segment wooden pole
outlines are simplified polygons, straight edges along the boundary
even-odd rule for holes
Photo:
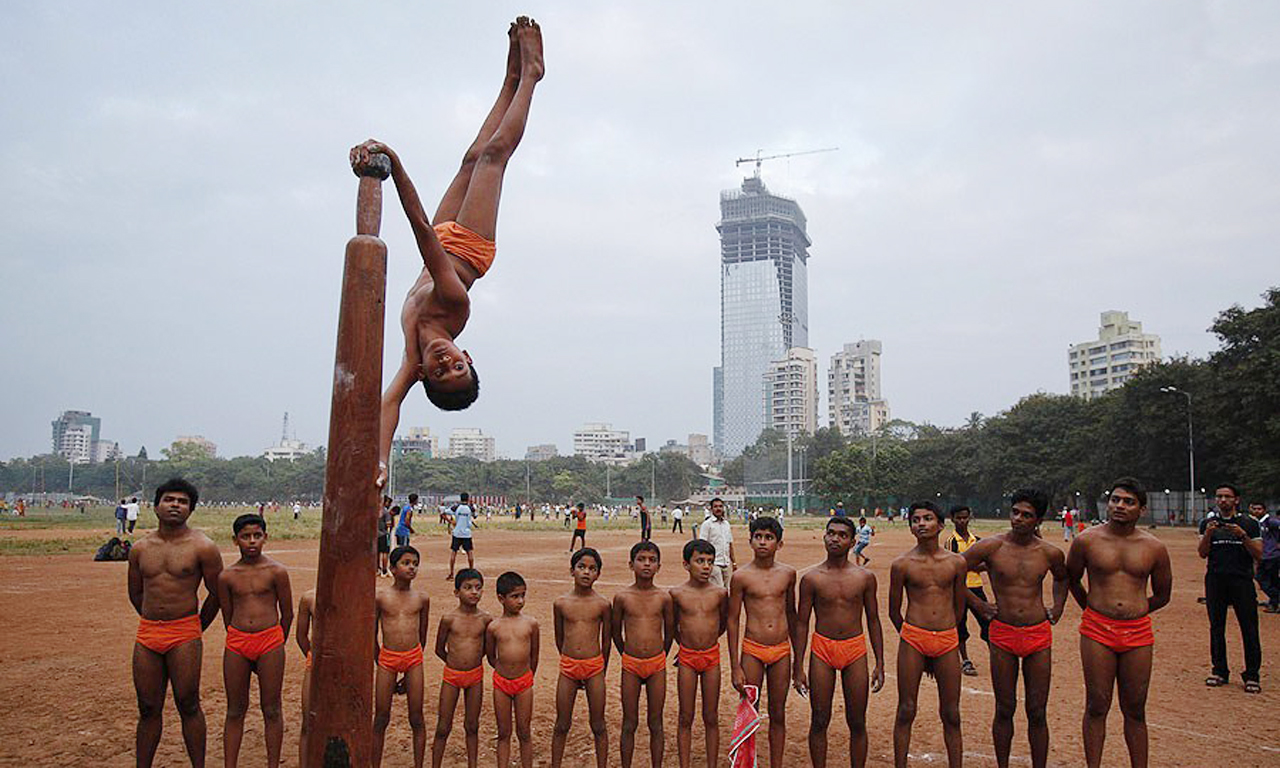
[[[370,162],[355,167],[360,177],[356,217],[357,233],[346,246],[337,339],[313,630],[310,710],[304,714],[309,725],[307,765],[316,768],[364,768],[371,763],[376,568],[375,544],[379,491],[375,486],[382,368],[386,265],[386,246],[378,237],[381,214],[381,182],[389,175],[390,163],[384,155],[374,155]]]

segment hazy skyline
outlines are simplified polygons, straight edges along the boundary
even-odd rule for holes
[[[824,374],[831,353],[862,337],[884,341],[883,386],[896,418],[958,426],[973,410],[992,415],[1034,391],[1067,392],[1067,346],[1094,336],[1100,311],[1119,308],[1161,337],[1165,354],[1203,356],[1217,346],[1207,327],[1227,305],[1258,306],[1260,292],[1279,281],[1280,5],[1266,2],[787,3],[597,5],[568,2],[365,4],[356,9],[289,3],[110,6],[82,0],[18,5],[0,36],[7,79],[0,187],[0,282],[5,300],[0,459],[48,452],[51,422],[65,409],[91,410],[128,454],[144,444],[153,457],[179,434],[204,434],[226,455],[256,454],[277,439],[285,410],[299,439],[316,446],[326,441],[341,255],[353,228],[356,181],[346,162],[350,146],[375,136],[398,150],[431,210],[501,83],[509,19],[526,12],[543,25],[549,67],[504,185],[495,268],[472,289],[472,318],[459,343],[473,354],[483,387],[470,410],[441,415],[417,392],[406,401],[400,428],[423,425],[445,438],[454,426],[478,427],[497,438],[499,454],[522,458],[526,445],[553,442],[568,453],[573,431],[586,422],[608,422],[656,445],[711,431],[712,368],[719,362],[718,196],[752,171],[734,158],[838,146],[840,151],[766,163],[761,174],[771,190],[798,200],[808,218],[810,335]],[[400,360],[399,306],[421,263],[389,183],[381,233],[389,248],[385,381]]]

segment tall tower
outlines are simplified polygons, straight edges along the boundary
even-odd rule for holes
[[[772,362],[785,359],[790,348],[808,346],[807,265],[809,241],[804,214],[796,201],[770,193],[759,176],[744,179],[740,190],[725,190],[720,195],[721,219],[717,226],[721,239],[721,364],[714,374],[716,412],[714,416],[716,447],[725,458],[732,458],[755,441],[766,425],[765,376]]]
[[[846,438],[873,433],[889,421],[889,404],[882,396],[881,381],[881,367],[882,343],[878,340],[864,340],[844,344],[842,350],[832,355],[828,372],[828,402],[829,426],[837,428]]]

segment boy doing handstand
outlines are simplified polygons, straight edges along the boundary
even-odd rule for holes
[[[573,589],[555,600],[553,610],[556,646],[560,656],[560,670],[556,691],[556,719],[552,742],[552,768],[560,768],[579,687],[586,688],[590,726],[593,735],[597,768],[604,768],[607,764],[608,738],[604,716],[605,698],[605,678],[612,634],[610,602],[592,589],[601,572],[602,562],[599,554],[594,548],[584,547],[573,553],[570,560]]]
[[[848,561],[857,533],[852,518],[840,516],[828,519],[823,540],[828,559],[804,575],[799,584],[798,634],[793,672],[797,690],[810,696],[811,720],[809,736],[810,759],[814,768],[825,768],[827,755],[827,731],[832,712],[832,702],[837,676],[841,683],[847,724],[850,730],[850,764],[859,768],[865,765],[868,746],[865,726],[869,678],[866,657],[866,637],[868,633],[876,661],[874,672],[870,676],[870,688],[878,693],[884,682],[883,638],[876,596],[877,580],[871,571]],[[803,663],[811,612],[816,617],[807,676]]]
[[[438,717],[432,753],[432,768],[440,768],[452,726],[459,693],[465,691],[464,708],[464,727],[468,768],[476,768],[478,760],[478,729],[483,696],[483,662],[485,651],[485,634],[492,617],[477,607],[482,596],[483,576],[479,571],[469,568],[460,570],[454,579],[458,607],[440,618],[434,654],[444,662],[443,677],[439,692]]]
[[[796,600],[796,572],[793,567],[776,562],[775,556],[782,544],[783,530],[779,522],[771,517],[760,517],[751,521],[749,528],[753,559],[750,564],[734,572],[731,580],[728,613],[729,652],[734,688],[745,695],[744,685],[763,686],[767,680],[770,766],[782,766],[786,735],[786,700],[791,681],[790,655],[794,639],[791,634],[798,631]],[[740,627],[740,617],[744,606],[746,613],[745,632]]]
[[[378,589],[376,594],[375,645],[379,642],[375,683],[375,710],[372,749],[372,766],[380,767],[390,713],[392,698],[398,675],[404,674],[408,705],[408,717],[412,732],[414,767],[422,768],[425,756],[426,734],[423,716],[423,648],[427,637],[430,601],[428,597],[412,589],[412,581],[416,577],[420,560],[419,552],[411,546],[401,546],[392,551],[390,558],[393,585]]]
[[[540,627],[536,620],[521,613],[525,603],[527,587],[523,578],[516,572],[504,572],[496,581],[496,591],[503,610],[502,616],[490,622],[485,633],[486,654],[493,671],[494,705],[497,728],[497,768],[508,768],[510,761],[510,744],[513,725],[519,742],[522,768],[533,768],[531,726],[534,678],[538,664],[540,645]]]
[[[936,504],[926,501],[913,503],[909,509],[909,526],[917,541],[916,546],[893,561],[890,573],[889,616],[901,637],[897,660],[898,693],[899,700],[894,727],[894,759],[896,768],[906,768],[912,727],[916,712],[920,680],[924,672],[931,672],[938,684],[939,710],[950,768],[961,768],[963,757],[959,704],[961,671],[957,625],[966,597],[965,577],[967,571],[964,558],[940,548],[938,540],[946,516]],[[902,611],[904,589],[908,602],[905,620]]]
[[[621,590],[613,598],[612,615],[613,642],[621,656],[621,679],[622,728],[620,738],[622,768],[631,768],[638,718],[640,688],[646,689],[651,765],[662,766],[664,747],[663,712],[666,690],[666,662],[673,635],[674,615],[670,593],[655,587],[653,581],[661,566],[660,549],[652,541],[644,540],[631,547],[629,562],[634,575],[634,584]]]
[[[351,163],[358,170],[370,164],[373,154],[385,154],[390,160],[391,174],[425,266],[406,298],[400,318],[405,342],[404,360],[382,398],[379,487],[385,482],[390,451],[401,404],[409,391],[420,380],[431,402],[445,411],[467,408],[478,396],[479,383],[469,355],[454,342],[465,327],[470,313],[469,288],[488,271],[494,260],[497,213],[505,169],[524,132],[535,86],[544,73],[541,32],[536,22],[521,16],[510,26],[506,75],[498,96],[437,209],[433,220],[428,220],[421,201],[398,156],[383,143],[371,140],[351,150]]]
[[[267,524],[262,517],[252,514],[238,516],[232,526],[241,556],[239,560],[221,572],[218,588],[227,635],[223,661],[224,682],[227,694],[227,710],[224,734],[224,763],[229,768],[237,766],[248,702],[251,673],[258,674],[268,764],[272,768],[280,764],[283,736],[281,699],[285,662],[284,644],[293,618],[293,602],[288,572],[282,564],[262,554],[267,538]]]
[[[679,647],[678,656],[679,669],[677,676],[679,711],[677,742],[680,768],[690,768],[694,709],[699,686],[702,691],[702,711],[708,767],[717,765],[719,752],[718,712],[721,675],[719,638],[725,632],[727,624],[728,591],[709,582],[715,566],[715,547],[704,539],[693,539],[685,544],[682,555],[689,578],[685,584],[670,590],[673,606],[673,634]]]

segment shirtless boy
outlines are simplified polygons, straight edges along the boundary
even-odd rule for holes
[[[493,671],[494,705],[497,728],[497,768],[508,768],[510,761],[510,744],[513,725],[519,742],[522,768],[532,768],[533,762],[531,727],[534,677],[537,669],[540,649],[540,628],[537,620],[522,614],[527,592],[526,582],[518,573],[508,571],[502,574],[496,582],[496,591],[503,610],[502,616],[489,622],[485,635],[486,654]]]
[[[305,659],[301,696],[302,715],[300,720],[299,741],[299,767],[305,768],[307,761],[307,751],[309,730],[306,716],[310,699],[311,665],[311,644],[310,633],[315,601],[315,588],[305,592],[299,600],[297,612],[297,626],[295,632],[296,642]]]
[[[293,602],[288,572],[281,563],[262,554],[268,537],[266,520],[256,514],[244,514],[232,523],[240,559],[222,571],[218,582],[219,598],[227,634],[223,660],[224,681],[227,695],[227,709],[224,734],[224,761],[227,768],[237,766],[248,702],[251,674],[258,674],[268,766],[279,766],[283,739],[283,725],[281,701],[285,660],[285,643],[293,618]]]
[[[1020,668],[1024,682],[1028,737],[1033,768],[1046,768],[1049,738],[1046,714],[1052,671],[1052,625],[1057,623],[1066,605],[1068,582],[1064,552],[1036,534],[1048,508],[1048,497],[1039,490],[1018,490],[1011,496],[1010,531],[972,543],[962,555],[971,574],[979,569],[989,572],[995,603],[986,602],[970,589],[966,599],[975,615],[990,622],[988,626],[992,682],[996,703],[992,729],[997,766],[1008,768],[1014,727],[1013,717],[1017,704],[1017,682]],[[1047,610],[1043,600],[1043,580],[1053,574],[1053,605]]]
[[[417,575],[420,559],[418,551],[411,546],[401,546],[392,551],[390,558],[393,584],[379,589],[376,595],[375,646],[382,639],[378,649],[375,683],[375,709],[372,750],[372,765],[376,768],[380,766],[393,696],[399,674],[404,674],[408,705],[408,717],[412,732],[414,767],[422,768],[425,756],[426,734],[423,716],[423,649],[427,636],[430,602],[428,596],[412,589],[412,581]]]
[[[693,539],[685,544],[682,555],[689,578],[685,584],[670,590],[673,606],[673,637],[678,646],[678,665],[677,681],[679,708],[677,742],[680,768],[690,768],[694,709],[699,688],[702,692],[702,717],[708,766],[716,766],[719,754],[719,700],[721,676],[719,639],[727,628],[728,591],[710,582],[715,566],[716,552],[714,546],[702,539]]]
[[[622,768],[631,768],[638,722],[640,689],[645,688],[651,759],[651,766],[662,766],[664,749],[663,711],[666,694],[666,661],[673,636],[674,616],[672,600],[668,591],[656,588],[653,581],[661,566],[660,549],[652,541],[644,540],[632,546],[628,563],[634,575],[634,584],[619,591],[613,598],[611,623],[614,644],[621,657],[621,689],[622,727],[620,737]]]
[[[541,32],[536,22],[521,16],[509,27],[509,47],[505,78],[499,94],[436,211],[433,226],[398,156],[385,144],[371,140],[351,150],[351,163],[357,169],[370,163],[373,154],[385,154],[390,160],[392,177],[425,265],[407,296],[400,316],[405,343],[404,360],[382,398],[379,487],[385,483],[388,459],[402,401],[414,385],[421,380],[429,400],[444,411],[466,409],[478,396],[479,382],[469,354],[454,343],[466,325],[470,312],[469,289],[492,265],[496,250],[494,243],[499,200],[506,166],[522,137],[536,84],[544,75]]]
[[[603,768],[607,765],[608,737],[604,715],[605,699],[605,678],[612,635],[611,616],[612,610],[610,602],[593,590],[593,586],[600,576],[602,563],[599,553],[593,548],[583,547],[572,554],[570,560],[573,589],[555,600],[553,610],[556,646],[560,656],[560,670],[556,690],[556,719],[552,741],[552,768],[560,767],[579,688],[586,688],[590,726],[593,736],[597,767]]]
[[[1114,482],[1107,501],[1108,523],[1083,530],[1073,541],[1066,562],[1071,593],[1084,611],[1080,624],[1081,659],[1086,692],[1083,735],[1087,768],[1100,768],[1113,689],[1118,688],[1126,742],[1132,768],[1148,767],[1148,745],[1145,708],[1151,674],[1154,638],[1150,614],[1169,603],[1173,576],[1167,549],[1156,537],[1136,527],[1146,507],[1146,492],[1135,479],[1122,478]],[[1081,582],[1087,572],[1088,588]],[[1150,581],[1151,596],[1146,593]]]
[[[479,571],[469,568],[458,571],[454,579],[458,608],[440,617],[434,654],[444,662],[443,676],[439,694],[438,717],[432,752],[432,768],[440,768],[452,726],[459,694],[464,691],[464,728],[468,768],[476,768],[478,760],[478,729],[483,696],[483,663],[485,652],[485,635],[492,616],[478,607],[482,595],[483,577]]]
[[[205,765],[206,723],[199,699],[202,653],[202,633],[219,613],[218,583],[223,564],[217,546],[204,534],[186,525],[198,501],[197,488],[182,479],[173,479],[156,488],[154,503],[159,528],[139,539],[129,552],[127,586],[130,601],[140,618],[132,660],[132,670],[139,712],[136,736],[136,763],[142,767],[151,767],[162,730],[162,716],[167,688],[171,685],[181,721],[185,747],[192,767]],[[202,580],[208,593],[202,606],[199,600],[198,589]]]
[[[783,529],[773,517],[760,517],[751,521],[749,528],[753,561],[734,572],[731,580],[728,613],[729,652],[733,687],[745,695],[744,685],[763,686],[767,677],[770,766],[782,766],[786,738],[785,709],[791,674],[792,631],[798,632],[796,601],[796,570],[790,566],[775,561],[776,552],[782,547]],[[741,629],[740,616],[744,606],[746,611],[745,631]]]
[[[811,762],[814,768],[825,768],[827,761],[827,731],[832,712],[832,701],[838,675],[844,700],[846,722],[850,730],[850,765],[859,768],[865,765],[868,747],[865,723],[869,682],[871,690],[878,692],[884,684],[883,638],[876,597],[877,581],[872,571],[848,561],[857,533],[852,517],[838,516],[828,519],[823,540],[828,559],[804,575],[799,584],[798,632],[793,674],[797,690],[810,698],[811,722],[808,741]],[[807,676],[803,664],[811,612],[816,617]],[[876,661],[874,671],[868,676],[866,637],[868,633]]]
[[[938,539],[946,516],[936,504],[926,501],[913,503],[908,510],[910,530],[917,540],[916,546],[893,561],[890,572],[889,616],[900,636],[897,666],[899,700],[894,727],[894,759],[896,768],[906,768],[912,727],[916,712],[920,681],[923,672],[929,672],[938,680],[939,710],[950,768],[958,768],[964,763],[959,708],[961,671],[957,625],[967,598],[965,558],[939,547]],[[904,591],[908,601],[905,619],[902,612]]]

